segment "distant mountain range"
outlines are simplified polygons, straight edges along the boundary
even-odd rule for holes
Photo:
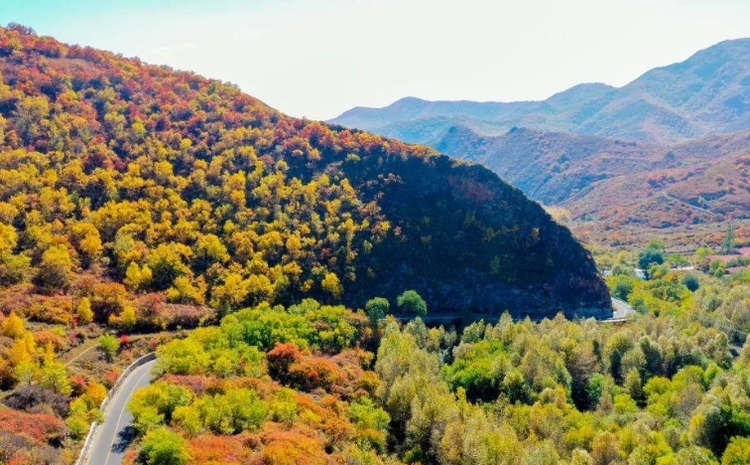
[[[556,132],[567,132],[655,143],[676,143],[712,134],[732,132],[750,128],[750,38],[723,42],[695,54],[685,61],[649,71],[634,81],[620,88],[599,84],[581,84],[541,101],[503,103],[460,101],[425,101],[410,96],[381,109],[357,107],[330,121],[335,124],[368,130],[407,141],[431,145],[442,137],[452,126],[464,126],[484,135],[498,135],[516,126]]]
[[[750,88],[750,38],[723,42],[697,53],[684,62],[651,70],[626,86],[616,88],[601,84],[581,84],[540,102],[432,102],[407,97],[383,109],[353,108],[330,122],[363,129],[411,142],[427,144],[445,154],[482,163],[541,203],[567,207],[575,219],[604,222],[609,227],[627,224],[664,228],[750,217]]]

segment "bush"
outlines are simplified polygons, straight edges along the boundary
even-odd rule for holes
[[[67,417],[70,409],[68,397],[58,393],[53,390],[35,385],[24,385],[17,388],[14,393],[3,399],[2,403],[12,409],[29,411],[39,406],[46,406],[52,409],[55,414],[61,417]]]

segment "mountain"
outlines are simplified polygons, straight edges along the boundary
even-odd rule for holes
[[[564,203],[580,191],[588,187],[595,181],[640,170],[653,168],[654,163],[646,160],[656,148],[648,145],[611,140],[603,137],[549,132],[519,128],[515,128],[500,136],[490,137],[480,136],[471,130],[463,127],[453,127],[435,144],[436,149],[451,156],[468,159],[483,164],[520,189],[533,199],[547,205],[555,205]]]
[[[174,304],[209,305],[225,312],[266,301],[285,304],[307,297],[361,308],[367,299],[380,295],[392,299],[408,288],[420,292],[433,313],[502,312],[539,317],[555,314],[607,316],[610,298],[589,253],[539,206],[485,168],[365,132],[288,117],[227,84],[85,47],[66,45],[18,26],[0,32],[0,286],[17,291],[33,284],[33,292],[79,298],[90,295],[95,319],[102,322],[123,321],[134,309],[122,305],[125,288],[132,295],[157,292]],[[111,299],[102,300],[99,284],[105,286]],[[151,310],[135,308],[138,321]]]
[[[548,131],[577,133],[650,143],[677,143],[713,134],[728,133],[750,128],[750,38],[723,42],[698,52],[685,61],[649,71],[631,83],[619,88],[598,84],[581,84],[542,101],[501,103],[492,102],[444,101],[433,102],[410,98],[400,100],[383,109],[354,108],[333,119],[333,123],[367,130],[412,142],[433,145],[453,126],[465,126],[483,135],[499,135],[516,126]]]
[[[667,228],[696,224],[723,222],[730,218],[737,220],[750,218],[750,156],[750,131],[711,136],[680,144],[664,145],[627,142],[595,136],[547,132],[516,127],[502,136],[483,137],[466,128],[453,127],[435,145],[441,152],[457,157],[464,157],[483,164],[523,191],[531,198],[544,204],[562,206],[570,210],[573,217],[588,222],[596,222],[609,229],[629,225],[656,228]]]

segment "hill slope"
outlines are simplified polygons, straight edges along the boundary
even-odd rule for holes
[[[17,28],[0,30],[0,270],[0,283],[5,286],[31,279],[40,293],[80,292],[81,278],[122,282],[133,292],[164,292],[172,303],[209,304],[225,311],[265,301],[288,303],[307,297],[359,306],[375,294],[393,298],[407,288],[417,289],[433,311],[512,312],[540,317],[562,310],[569,314],[607,315],[609,296],[589,254],[539,207],[485,168],[459,162],[418,147],[357,131],[287,117],[229,85],[87,48],[68,46]],[[107,321],[110,306],[94,308],[98,320]]]
[[[388,136],[400,137],[407,141],[433,145],[449,128],[459,125],[468,127],[483,135],[498,135],[516,126],[549,131],[579,133],[652,143],[675,143],[711,134],[732,132],[750,128],[750,38],[723,42],[698,52],[683,62],[652,70],[619,89],[600,84],[582,84],[555,95],[544,101],[503,103],[489,102],[432,102],[411,98],[402,99],[383,109],[353,108],[331,121],[337,124],[369,130]]]
[[[472,160],[483,164],[520,189],[533,199],[548,205],[560,205],[570,209],[575,218],[606,223],[609,228],[630,224],[660,228],[699,223],[720,222],[728,218],[741,219],[750,217],[750,173],[747,156],[750,151],[750,131],[708,137],[672,146],[619,141],[596,136],[544,132],[519,128],[497,137],[483,137],[466,128],[454,127],[435,145],[441,152],[458,157],[469,154]]]

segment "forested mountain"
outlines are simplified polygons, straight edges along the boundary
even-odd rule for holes
[[[542,101],[501,103],[494,102],[444,101],[433,102],[412,98],[402,99],[385,108],[354,108],[333,119],[334,123],[367,130],[408,141],[432,145],[451,128],[458,125],[468,127],[482,135],[498,135],[516,126],[548,131],[578,133],[651,143],[675,143],[711,134],[732,132],[750,128],[750,38],[723,42],[698,52],[685,61],[649,71],[634,81],[620,88],[597,84],[581,84]]]
[[[0,278],[4,287],[30,281],[43,293],[79,292],[80,275],[123,283],[131,293],[161,292],[174,304],[209,305],[224,312],[266,301],[287,304],[306,297],[358,306],[377,294],[392,299],[406,289],[417,289],[434,311],[510,312],[540,316],[556,313],[606,315],[609,296],[588,253],[538,206],[485,168],[452,160],[426,149],[362,132],[285,116],[227,84],[83,47],[69,46],[16,27],[0,30],[0,221],[2,236]],[[105,323],[117,309],[102,305],[94,309],[96,319]]]

